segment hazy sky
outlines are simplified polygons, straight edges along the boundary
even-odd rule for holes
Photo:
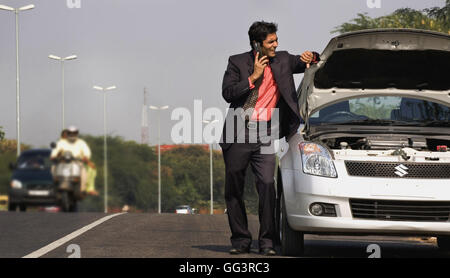
[[[202,100],[203,108],[216,107],[224,111],[227,106],[221,95],[221,83],[229,56],[249,50],[247,31],[252,22],[259,20],[278,22],[279,50],[287,50],[295,55],[307,50],[322,51],[330,39],[337,34],[330,33],[335,27],[356,17],[357,13],[366,13],[374,17],[388,14],[399,8],[408,7],[418,9],[444,5],[445,0],[381,0],[381,8],[368,8],[366,0],[142,0],[81,0],[81,8],[68,8],[66,0],[0,0],[0,4],[17,7],[35,3],[36,9],[22,12],[19,19],[20,41],[21,121],[22,142],[36,146],[46,146],[59,135],[61,124],[61,68],[59,63],[48,58],[49,53],[60,56],[78,55],[78,60],[66,62],[66,124],[76,124],[82,133],[103,135],[103,98],[101,93],[92,89],[93,85],[107,86],[116,85],[118,89],[108,94],[108,133],[140,142],[141,130],[141,116],[144,86],[148,89],[149,104],[157,106],[169,105],[170,109],[161,113],[161,138],[163,143],[171,144],[170,133],[172,126],[178,122],[170,120],[171,111],[178,106],[193,109],[194,100]],[[0,124],[4,129],[7,138],[16,139],[16,109],[15,22],[13,13],[0,10]],[[156,144],[157,132],[156,112],[149,110],[150,144]],[[298,86],[301,75],[295,78]]]

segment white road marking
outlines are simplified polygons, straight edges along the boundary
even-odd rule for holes
[[[91,229],[101,224],[106,221],[110,220],[111,218],[127,213],[125,212],[121,212],[123,213],[118,213],[107,216],[100,219],[86,226],[67,235],[62,238],[51,243],[46,246],[27,255],[22,258],[38,258],[57,248],[75,238],[86,232]]]

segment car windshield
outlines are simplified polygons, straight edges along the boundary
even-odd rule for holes
[[[450,107],[445,105],[420,99],[394,96],[382,96],[378,97],[369,97],[355,98],[330,105],[319,110],[310,117],[310,125],[337,124],[380,125],[393,125],[443,127],[450,127]]]
[[[17,164],[18,169],[39,170],[47,170],[51,168],[51,165],[49,153],[25,153],[20,156],[20,157]]]

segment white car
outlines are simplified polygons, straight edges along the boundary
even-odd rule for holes
[[[193,209],[188,205],[184,205],[176,207],[175,212],[177,214],[193,214]]]
[[[333,38],[320,56],[322,61],[308,69],[298,90],[300,114],[304,120],[298,131],[288,142],[280,143],[277,182],[277,223],[283,255],[302,255],[305,234],[404,235],[437,236],[439,248],[450,249],[450,133],[450,36],[441,33],[407,29],[381,29],[348,33]]]

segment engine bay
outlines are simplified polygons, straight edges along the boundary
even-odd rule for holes
[[[447,152],[450,145],[450,140],[439,139],[416,136],[409,136],[375,135],[370,135],[372,136],[344,137],[328,137],[319,139],[321,143],[331,149],[336,149],[367,150],[396,150],[404,148],[410,148],[418,151]]]

